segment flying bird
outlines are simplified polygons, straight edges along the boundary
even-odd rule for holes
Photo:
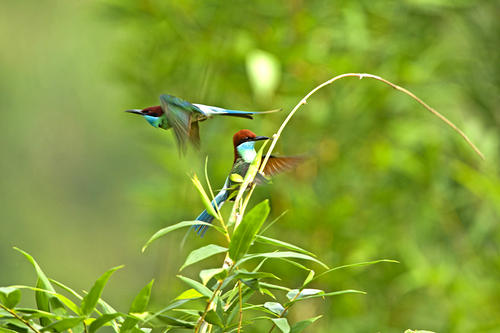
[[[224,203],[233,193],[237,193],[240,183],[233,180],[232,174],[236,174],[244,178],[250,165],[257,155],[256,151],[254,147],[256,141],[263,140],[267,140],[270,138],[263,136],[258,136],[248,129],[239,130],[233,137],[234,155],[233,165],[230,172],[224,183],[224,186],[211,202],[212,206],[220,208]],[[299,156],[283,157],[279,157],[271,155],[263,170],[263,174],[258,174],[255,178],[254,182],[258,184],[265,182],[269,177],[281,172],[286,171],[291,169],[304,160],[304,157]],[[212,223],[214,217],[205,210],[195,220]],[[200,236],[203,236],[208,227],[206,224],[193,226]]]
[[[253,111],[231,110],[218,107],[199,104],[193,104],[180,98],[167,94],[160,95],[160,105],[149,107],[142,109],[130,109],[125,111],[143,116],[151,126],[167,130],[171,128],[173,129],[179,150],[183,153],[185,153],[188,141],[192,143],[198,149],[200,145],[199,126],[199,122],[206,120],[214,116],[229,116],[253,119],[252,115],[256,114],[276,112],[281,110],[260,111],[262,112]]]

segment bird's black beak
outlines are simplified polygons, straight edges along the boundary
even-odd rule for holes
[[[252,141],[267,140],[271,139],[270,138],[265,136],[256,136],[256,137],[252,139]]]
[[[128,109],[130,110],[125,110],[125,112],[132,113],[136,114],[143,115],[142,110],[140,109]]]

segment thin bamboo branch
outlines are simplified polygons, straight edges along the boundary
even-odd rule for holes
[[[0,307],[4,309],[4,310],[8,312],[12,315],[17,319],[23,323],[33,331],[33,332],[37,333],[41,333],[41,332],[31,325],[31,323],[23,318],[17,314],[14,310],[7,307],[2,304],[0,304]]]
[[[462,137],[475,152],[484,160],[485,158],[481,151],[475,146],[465,133],[444,116],[424,102],[414,94],[406,89],[378,76],[365,73],[346,73],[334,77],[331,79],[319,85],[309,92],[292,110],[288,115],[280,127],[276,134],[273,135],[273,140],[270,146],[263,162],[261,165],[260,172],[262,172],[282,132],[292,117],[301,106],[307,103],[307,99],[322,88],[340,79],[348,77],[358,77],[359,79],[370,78],[380,81],[392,87],[397,90],[402,92],[413,98],[415,100],[431,113],[443,121]]]

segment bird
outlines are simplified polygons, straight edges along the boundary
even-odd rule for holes
[[[270,113],[280,111],[280,109],[265,111],[253,111],[233,110],[200,104],[193,104],[178,97],[163,93],[160,97],[160,105],[156,106],[147,107],[143,109],[130,109],[125,112],[141,115],[146,119],[148,123],[154,127],[166,130],[173,129],[178,148],[181,153],[186,153],[188,140],[195,148],[200,148],[199,122],[206,120],[212,117],[221,115],[252,119],[252,115],[264,113]]]
[[[240,184],[233,175],[236,174],[244,178],[250,165],[257,155],[256,151],[254,147],[256,141],[265,140],[269,140],[269,138],[264,136],[259,136],[247,129],[242,129],[234,134],[233,138],[234,154],[233,164],[230,172],[224,183],[223,187],[214,198],[211,203],[214,208],[220,209],[224,203],[238,191]],[[300,156],[279,157],[271,155],[264,168],[262,174],[258,173],[254,180],[255,184],[261,184],[267,182],[269,177],[281,172],[286,171],[291,169],[304,160],[304,157]],[[214,217],[205,210],[195,219],[198,221],[212,223]],[[209,226],[207,224],[193,225],[194,230],[202,237]]]

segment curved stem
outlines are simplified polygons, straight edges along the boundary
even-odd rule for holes
[[[414,94],[406,89],[378,76],[365,73],[346,73],[334,77],[331,79],[319,85],[309,92],[292,110],[288,115],[280,127],[276,134],[274,134],[272,143],[268,150],[268,151],[262,164],[260,170],[262,172],[282,132],[295,113],[302,105],[307,103],[307,99],[322,88],[340,79],[348,77],[358,77],[359,79],[368,78],[374,79],[382,82],[390,86],[395,89],[404,93],[411,97],[415,100],[431,113],[443,121],[462,137],[475,152],[484,160],[485,158],[481,151],[475,146],[465,133],[444,116],[435,110],[424,102]]]

